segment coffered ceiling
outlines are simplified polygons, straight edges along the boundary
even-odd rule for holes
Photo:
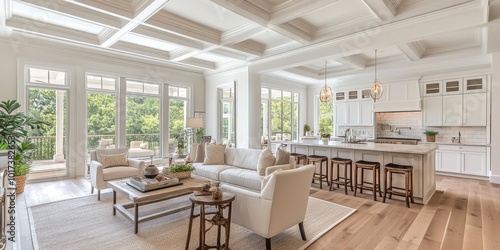
[[[174,63],[193,70],[210,74],[250,64],[257,65],[256,69],[265,74],[310,84],[320,84],[324,78],[324,65],[326,60],[328,67],[328,77],[337,81],[373,75],[374,50],[378,48],[378,63],[381,75],[394,73],[397,67],[400,74],[416,73],[423,70],[437,70],[454,64],[456,68],[488,64],[487,39],[488,9],[491,1],[485,0],[254,0],[68,0],[64,1],[32,0],[5,0],[0,27],[7,34],[34,34],[39,37],[68,42],[91,48],[102,49],[151,59],[159,62]],[[456,58],[466,59],[461,65]]]

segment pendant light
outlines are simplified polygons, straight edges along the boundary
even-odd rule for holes
[[[325,60],[325,85],[320,91],[320,101],[324,103],[329,102],[332,98],[333,94],[332,93],[332,89],[328,86],[327,85],[327,63]]]
[[[377,50],[375,50],[375,79],[371,87],[370,91],[370,95],[374,102],[381,97],[383,93],[383,89],[382,85],[377,79]]]

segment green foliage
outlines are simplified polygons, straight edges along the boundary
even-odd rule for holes
[[[303,128],[304,132],[309,132],[310,130],[310,125],[306,124],[304,126],[304,130]]]
[[[14,113],[21,105],[15,100],[9,100],[0,102],[0,144],[4,145],[8,143],[9,136],[13,136],[15,141],[14,168],[14,175],[17,176],[29,173],[29,165],[31,162],[32,153],[35,148],[35,146],[28,137],[28,132],[27,128],[31,129],[30,133],[39,130],[43,130],[43,126],[49,126],[46,122],[27,116],[22,113]]]
[[[181,172],[187,172],[194,171],[195,169],[192,165],[188,164],[175,164],[173,165],[172,165],[168,168],[170,172],[174,173]]]
[[[331,101],[324,103],[325,102],[320,102],[320,106],[319,125],[319,132],[322,133],[332,133],[333,131],[333,118],[334,112],[333,101]]]
[[[427,130],[424,132],[422,133],[428,136],[434,136],[438,134],[440,132],[436,131],[427,131]]]
[[[329,133],[321,133],[321,137],[324,138],[330,138],[331,134]]]

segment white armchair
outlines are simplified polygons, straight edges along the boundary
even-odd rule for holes
[[[98,200],[100,200],[100,190],[108,188],[106,183],[111,180],[120,179],[124,178],[137,176],[141,174],[145,166],[145,162],[141,160],[129,159],[125,159],[126,165],[125,164],[106,167],[103,164],[103,155],[117,155],[125,153],[129,153],[127,148],[117,148],[113,149],[97,149],[90,152],[91,157],[90,168],[91,189],[91,193],[93,193],[95,187],[98,191]]]
[[[305,217],[313,174],[315,170],[314,165],[309,165],[299,168],[274,172],[264,179],[261,193],[258,193],[227,185],[222,186],[223,190],[233,193],[237,196],[233,203],[232,222],[249,229],[266,238],[266,249],[271,249],[271,243],[270,238],[293,226],[298,224],[302,238],[305,242],[306,238],[303,226],[303,221]]]

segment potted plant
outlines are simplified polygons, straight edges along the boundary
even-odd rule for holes
[[[310,136],[309,131],[310,133],[310,126],[307,124],[305,124],[303,130],[304,128],[304,135],[306,136]]]
[[[422,133],[426,135],[426,141],[429,142],[435,142],[435,136],[440,132],[436,131],[431,131],[426,130],[426,131]]]
[[[328,142],[330,138],[331,134],[329,133],[321,133],[321,137],[323,142]]]
[[[179,164],[174,164],[167,168],[165,168],[164,174],[165,174],[181,179],[187,178],[191,177],[191,172],[195,170],[195,168],[190,164],[186,164],[183,163]]]
[[[186,139],[186,133],[183,129],[182,131],[174,135],[174,137],[177,142],[177,149],[178,157],[180,157],[184,156],[184,152]]]
[[[12,170],[16,183],[16,193],[19,194],[23,192],[28,174],[30,170],[31,157],[35,146],[28,137],[28,129],[37,130],[42,129],[42,125],[48,125],[48,124],[40,120],[35,119],[22,113],[16,113],[16,109],[20,108],[20,104],[16,100],[0,101],[0,143],[4,149],[14,149],[13,168],[8,170],[10,173]]]

